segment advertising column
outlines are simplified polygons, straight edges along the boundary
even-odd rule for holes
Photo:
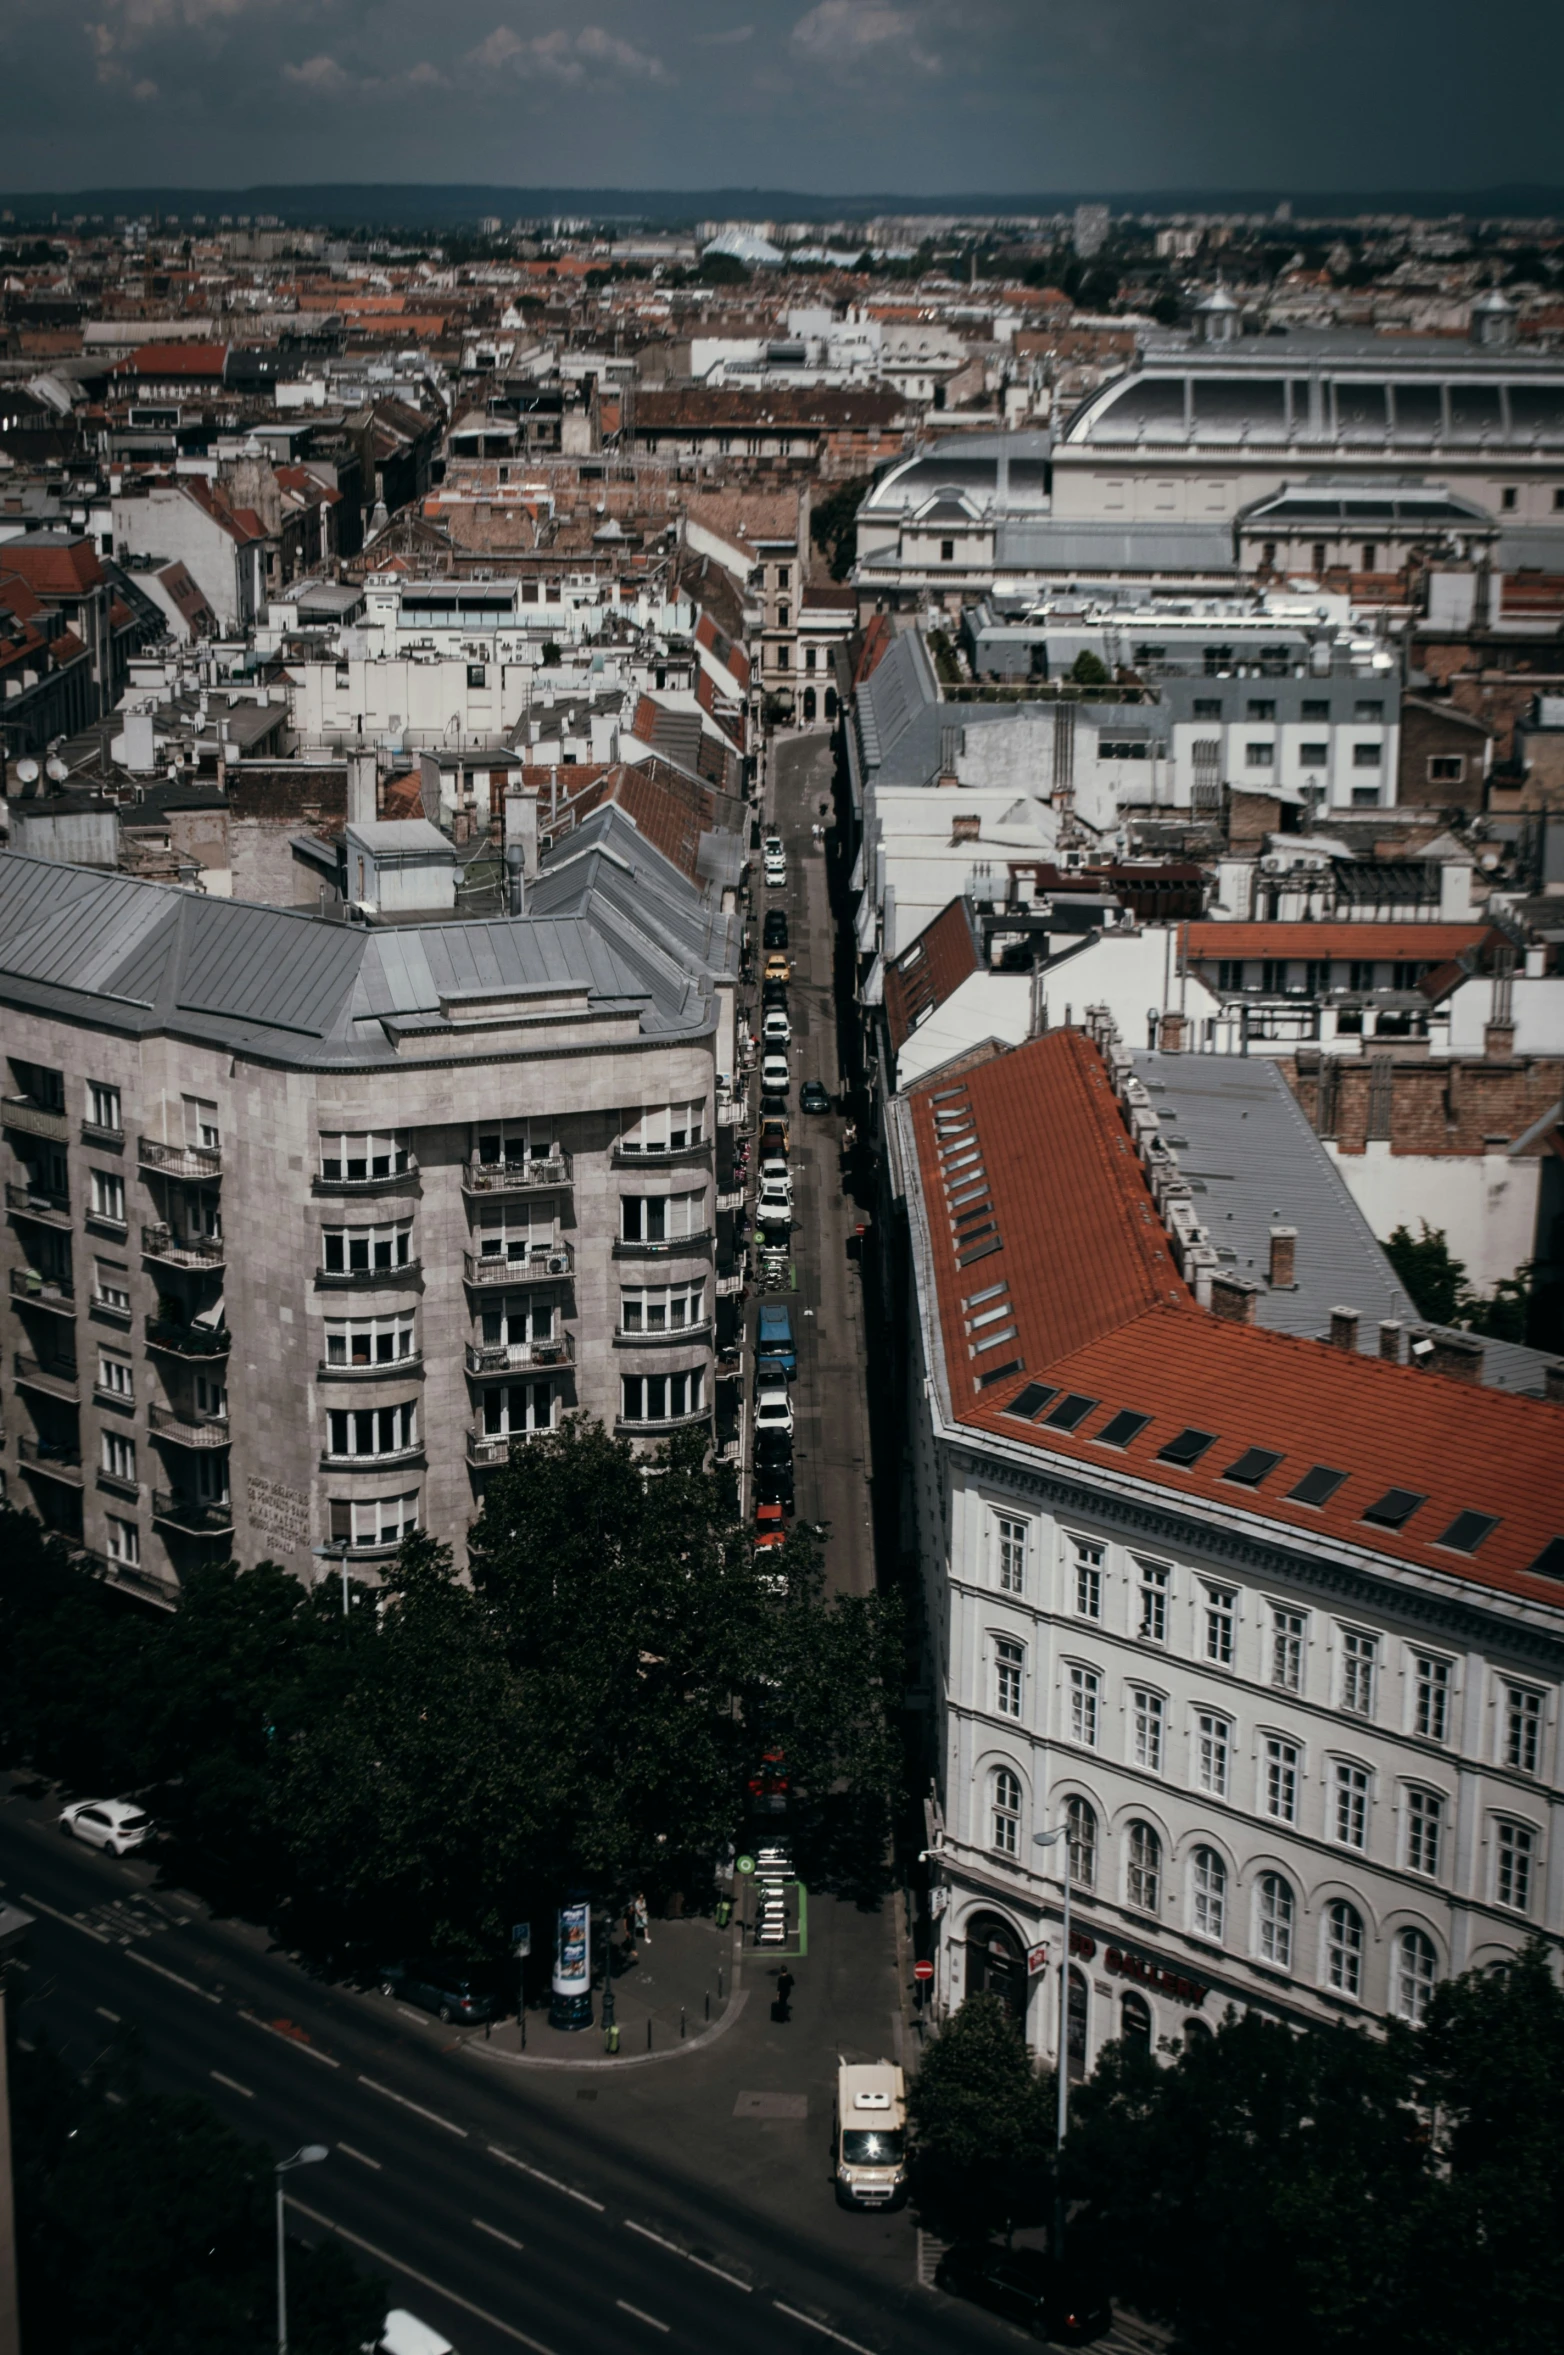
[[[553,1973],[550,2025],[558,2029],[577,2030],[592,2026],[590,1938],[590,1902],[586,1898],[562,1906],[558,1915],[555,1965]]]

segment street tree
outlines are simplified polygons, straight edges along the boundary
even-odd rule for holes
[[[986,1992],[970,1995],[925,2051],[910,2090],[909,2107],[915,2133],[918,2199],[926,2217],[950,2232],[979,2237],[1041,2220],[1047,2214],[1053,2186],[1055,2099],[1053,2073],[1040,2074],[1012,2012],[997,1996]]]

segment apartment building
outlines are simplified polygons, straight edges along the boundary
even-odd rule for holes
[[[1262,1276],[1224,1266],[1203,1309],[1182,1277],[1173,1229],[1205,1164],[1154,1198],[1136,1154],[1131,1058],[1067,1029],[930,1077],[890,1107],[891,1170],[905,1208],[911,1480],[935,1717],[929,1817],[937,2010],[987,1987],[1009,2002],[1037,2052],[1054,2054],[1063,1991],[1069,2073],[1084,2075],[1107,2040],[1199,2037],[1231,2006],[1298,2023],[1422,2016],[1439,1977],[1515,1952],[1533,1933],[1564,1940],[1564,1785],[1559,1752],[1564,1650],[1564,1417],[1558,1405],[1385,1360],[1356,1346],[1266,1327],[1254,1301],[1291,1283],[1285,1227]],[[1073,1914],[1070,1953],[1061,1955],[1063,1864],[1033,1834],[1068,1825]]]
[[[0,999],[5,1011],[4,1456],[8,1493],[103,1559],[123,1582],[170,1593],[192,1560],[274,1557],[307,1578],[339,1556],[371,1568],[417,1527],[462,1549],[488,1473],[522,1440],[578,1406],[639,1441],[712,1421],[719,1059],[732,1070],[733,919],[718,913],[615,807],[588,818],[535,888],[546,909],[501,921],[369,927],[186,893],[14,855],[0,860]]]

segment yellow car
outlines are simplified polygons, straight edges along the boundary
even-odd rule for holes
[[[778,982],[787,983],[790,978],[790,963],[788,957],[780,952],[774,952],[767,955],[763,972],[763,980],[767,982]]]

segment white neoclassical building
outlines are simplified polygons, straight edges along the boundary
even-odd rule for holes
[[[1211,1196],[1196,1212],[1220,1236],[1222,1170],[1183,1171],[1152,1197],[1132,1133],[1128,1059],[1068,1029],[934,1075],[892,1105],[889,1149],[906,1223],[906,1330],[913,1500],[938,1732],[930,1801],[937,2008],[991,1986],[1014,2004],[1038,2053],[1055,2052],[1061,1958],[1061,1850],[1036,1848],[1033,1833],[1070,1822],[1074,1913],[1068,1999],[1071,2071],[1083,2073],[1111,2037],[1176,2038],[1215,2024],[1229,2004],[1300,2022],[1421,2013],[1438,1978],[1564,1931],[1564,1796],[1558,1747],[1564,1651],[1564,1411],[1551,1399],[1524,1397],[1376,1354],[1339,1311],[1330,1336],[1269,1330],[1254,1316],[1269,1284],[1292,1280],[1286,1237],[1261,1276],[1223,1266],[1200,1304],[1184,1273],[1194,1176]],[[1400,1327],[1384,1327],[1377,1347],[1401,1355]]]

